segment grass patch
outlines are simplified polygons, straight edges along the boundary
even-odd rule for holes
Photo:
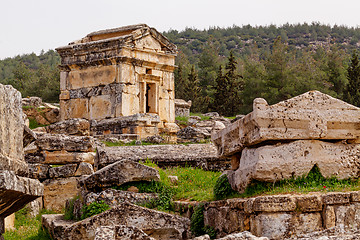
[[[177,124],[182,125],[188,125],[188,123],[189,117],[183,116],[176,116],[175,119],[177,122]]]
[[[15,231],[8,231],[3,234],[5,240],[47,240],[51,239],[49,234],[48,234],[47,230],[43,229],[41,223],[41,216],[44,214],[52,214],[56,212],[54,212],[43,209],[35,218],[29,216],[29,209],[26,207],[15,213]]]
[[[30,129],[34,129],[40,127],[44,127],[48,125],[43,125],[38,123],[35,118],[33,118],[29,117],[29,127]]]
[[[82,212],[81,219],[85,219],[92,216],[99,214],[106,211],[110,209],[109,205],[104,202],[105,201],[96,202],[97,201],[93,202],[88,205],[84,205],[82,208]]]
[[[201,113],[190,113],[190,116],[198,116],[202,119],[200,120],[203,121],[209,120],[212,118],[209,116],[205,116]]]

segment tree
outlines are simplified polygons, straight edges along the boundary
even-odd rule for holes
[[[346,101],[356,106],[360,107],[360,66],[358,53],[354,51],[352,55],[352,56],[349,67],[347,69],[347,75],[348,83],[346,91]]]
[[[186,101],[191,100],[192,102],[192,111],[196,112],[200,112],[201,106],[203,100],[201,96],[201,91],[200,84],[194,65],[192,65],[185,87],[184,92],[185,93],[184,98]]]

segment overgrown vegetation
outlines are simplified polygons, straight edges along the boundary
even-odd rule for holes
[[[81,219],[84,219],[103,212],[110,209],[109,205],[104,202],[105,201],[96,202],[97,201],[93,202],[88,205],[84,205],[82,208],[82,212]]]
[[[232,189],[227,176],[226,174],[222,174],[217,180],[214,187],[214,196],[216,200],[224,199],[237,194],[237,192]]]
[[[34,218],[29,216],[29,209],[26,207],[15,213],[15,231],[6,231],[4,235],[3,235],[5,240],[47,240],[51,239],[46,229],[43,229],[41,223],[41,216],[44,214],[53,214],[54,212],[43,209],[39,215]]]
[[[68,205],[65,208],[64,215],[64,219],[67,220],[80,220],[78,219],[74,216],[74,205],[75,201],[79,199],[81,197],[78,195],[74,197],[68,201]]]
[[[44,127],[48,125],[39,124],[36,120],[36,119],[30,117],[28,118],[29,120],[29,127],[30,129],[34,129],[40,127]]]
[[[208,234],[212,240],[213,239],[216,238],[216,232],[214,228],[210,226],[204,225],[204,206],[201,204],[200,204],[196,207],[195,207],[193,215],[192,214],[191,219],[190,228],[192,233],[196,236],[200,236],[206,234]]]

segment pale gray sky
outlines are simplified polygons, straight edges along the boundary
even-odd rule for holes
[[[283,0],[183,0],[176,1],[156,0],[65,0],[58,1],[50,0],[1,0],[0,17],[0,59],[14,56],[19,54],[35,52],[37,55],[42,49],[46,51],[66,44],[82,37],[93,31],[133,24],[144,23],[162,32],[171,29],[182,30],[186,27],[192,27],[203,29],[212,26],[228,27],[234,25],[266,25],[273,24],[280,25],[286,23],[300,23],[317,21],[321,23],[354,26],[360,25],[360,0],[303,0],[299,1]]]

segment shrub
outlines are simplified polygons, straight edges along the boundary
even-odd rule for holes
[[[82,213],[81,219],[84,219],[103,212],[109,209],[110,209],[109,205],[104,202],[105,201],[102,201],[98,202],[93,202],[88,205],[84,205],[82,209]]]
[[[236,193],[237,192],[232,189],[227,176],[226,174],[222,174],[217,180],[214,187],[214,195],[216,200],[218,200],[223,199]]]
[[[213,239],[216,238],[216,231],[212,226],[204,225],[204,206],[201,204],[194,209],[194,212],[191,218],[190,228],[192,233],[196,236],[200,236],[206,234],[208,234],[212,240]]]

